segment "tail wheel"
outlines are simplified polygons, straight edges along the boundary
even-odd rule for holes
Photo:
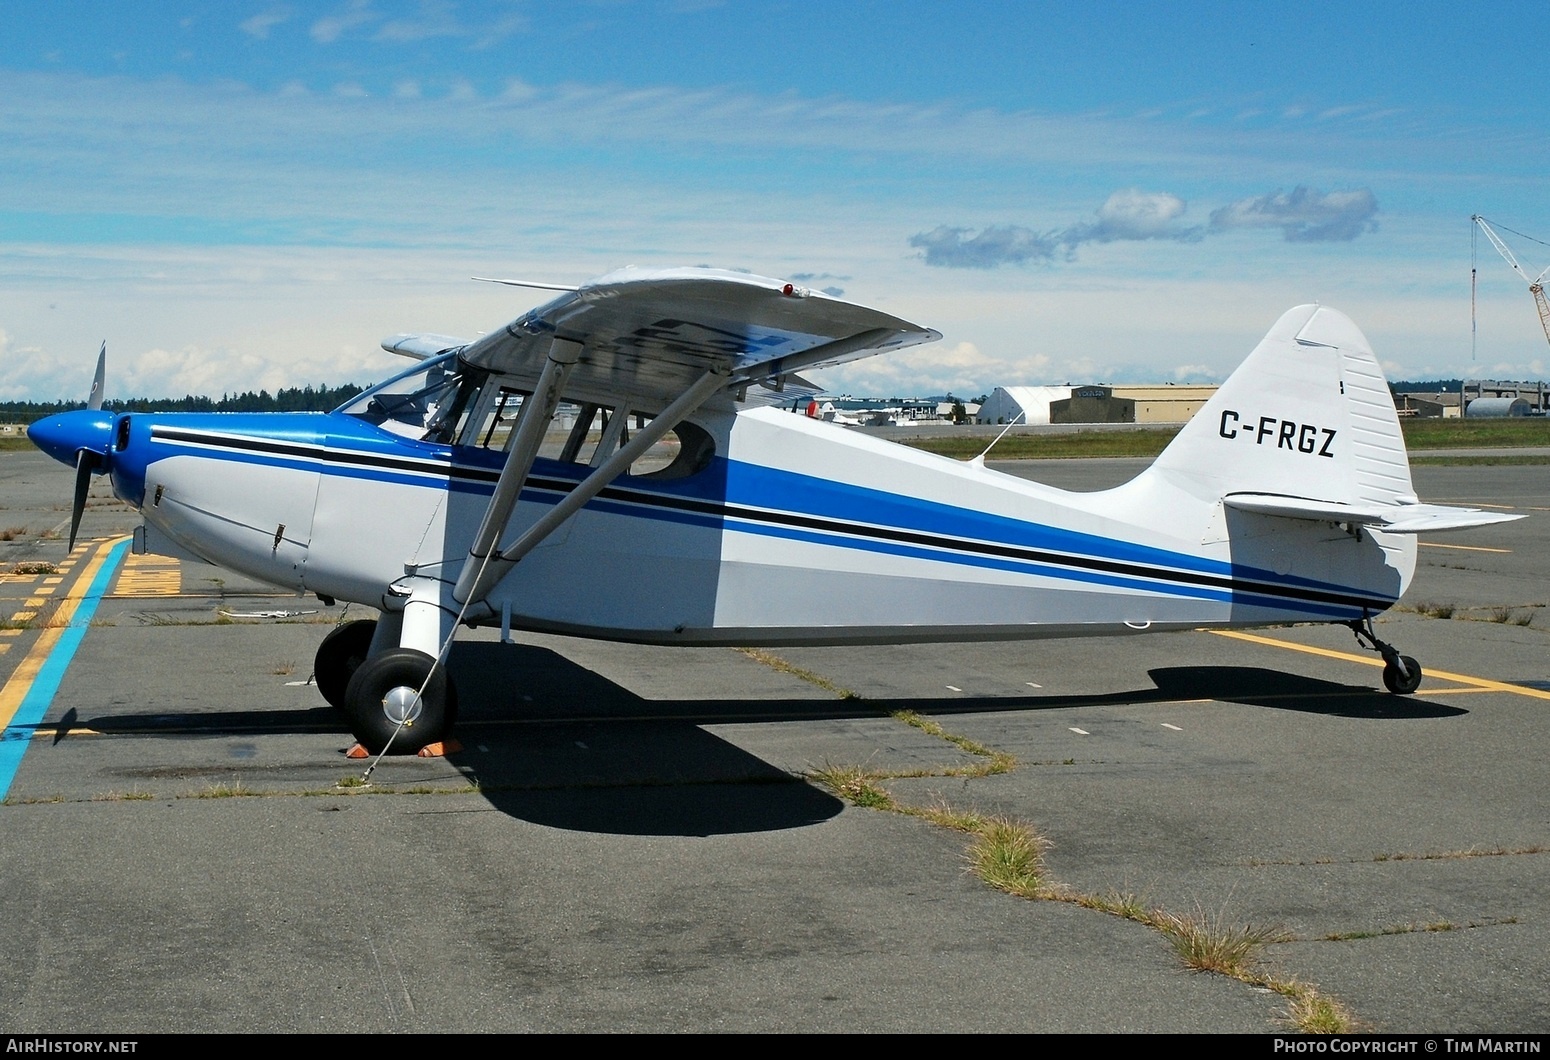
[[[1386,661],[1383,670],[1383,682],[1389,692],[1399,695],[1408,695],[1414,693],[1420,685],[1423,675],[1421,668],[1413,657],[1405,656],[1397,656],[1398,664],[1393,660]]]
[[[329,704],[340,709],[344,709],[349,682],[354,674],[366,660],[377,626],[376,620],[365,619],[350,622],[335,628],[320,643],[315,656],[313,672],[317,688]]]
[[[364,661],[349,680],[344,707],[354,736],[371,754],[379,754],[391,741],[394,753],[414,754],[422,747],[445,739],[456,721],[457,705],[455,689],[443,666],[437,666],[435,658],[414,649],[396,647]]]

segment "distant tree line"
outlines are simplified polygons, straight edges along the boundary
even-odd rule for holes
[[[104,401],[103,409],[114,412],[286,412],[331,410],[361,393],[364,388],[353,383],[335,387],[283,388],[272,394],[266,390],[222,395],[219,399],[189,395],[179,398],[138,398]],[[85,408],[85,401],[30,402],[0,401],[0,422],[27,424],[57,413]]]
[[[1396,394],[1409,393],[1461,393],[1463,380],[1459,379],[1413,380],[1397,380],[1390,383],[1390,390]]]

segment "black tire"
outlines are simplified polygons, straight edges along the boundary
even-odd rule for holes
[[[377,620],[364,619],[350,622],[335,628],[320,643],[315,656],[313,673],[316,686],[327,702],[336,708],[344,709],[349,681],[358,668],[366,661],[377,626]]]
[[[456,721],[457,705],[455,688],[443,666],[436,666],[432,656],[409,648],[393,648],[365,661],[349,681],[344,710],[355,738],[370,754],[378,754],[391,742],[392,753],[413,754],[425,746],[445,739]],[[400,731],[398,721],[402,703],[409,702],[423,683],[426,687],[418,702],[418,715]],[[428,685],[425,677],[435,668]]]
[[[1388,691],[1397,695],[1409,695],[1417,690],[1422,680],[1423,674],[1419,665],[1414,658],[1407,656],[1400,656],[1405,671],[1402,675],[1399,668],[1392,662],[1386,662],[1383,671],[1383,682]]]

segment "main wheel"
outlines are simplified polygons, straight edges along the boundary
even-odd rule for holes
[[[317,688],[328,703],[337,708],[343,709],[350,679],[366,659],[377,627],[377,620],[364,619],[350,622],[335,628],[320,643],[315,656],[313,672]]]
[[[345,698],[345,711],[355,738],[372,754],[380,753],[391,739],[394,753],[413,754],[429,744],[443,740],[451,730],[456,719],[457,705],[455,689],[443,666],[437,666],[432,656],[409,648],[393,648],[365,661],[350,679]]]
[[[1399,656],[1404,668],[1404,674],[1393,661],[1386,662],[1383,671],[1383,682],[1389,692],[1399,695],[1407,695],[1415,692],[1420,685],[1423,675],[1421,668],[1414,658],[1407,656]]]

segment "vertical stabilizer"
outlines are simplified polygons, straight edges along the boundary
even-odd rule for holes
[[[1248,492],[1343,504],[1409,505],[1416,502],[1400,426],[1385,377],[1362,332],[1343,313],[1321,306],[1304,304],[1285,313],[1256,348],[1175,438],[1145,475],[1203,499],[1214,500],[1233,493]]]

